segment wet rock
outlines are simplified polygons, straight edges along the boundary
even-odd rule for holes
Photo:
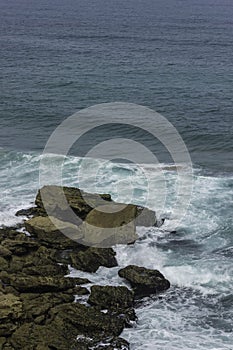
[[[84,251],[75,252],[71,253],[71,264],[74,268],[88,272],[96,272],[100,266],[108,267],[109,268],[117,266],[117,261],[115,257],[116,254],[112,248],[97,248],[91,247]]]
[[[17,322],[20,318],[22,315],[22,303],[18,297],[12,294],[0,294],[0,336],[8,336],[15,330],[17,326]]]
[[[40,208],[44,208],[44,200],[46,203],[46,207],[49,211],[49,215],[52,215],[63,220],[72,221],[72,216],[70,216],[70,207],[76,215],[83,220],[85,219],[87,214],[94,208],[99,205],[105,204],[106,200],[107,202],[111,201],[111,196],[108,194],[93,194],[87,193],[77,188],[70,187],[50,186],[45,186],[37,193],[35,204]],[[63,200],[65,195],[66,201]]]
[[[12,275],[5,273],[0,273],[0,277],[4,284],[7,284],[11,286],[21,293],[32,292],[36,293],[55,292],[64,291],[74,287],[78,284],[84,284],[90,282],[86,279],[78,278],[55,277],[49,276],[51,277],[34,276]]]
[[[26,230],[37,238],[43,244],[55,248],[65,249],[77,247],[80,245],[76,242],[82,240],[83,234],[79,227],[68,222],[64,222],[56,218],[52,218],[53,222],[51,221],[49,217],[43,217],[39,216],[29,220],[25,222],[25,226]]]
[[[143,267],[139,267],[134,265],[130,265],[118,271],[119,276],[129,281],[137,297],[142,297],[147,296],[161,292],[166,290],[170,287],[170,283],[165,278],[158,270],[148,269]]]
[[[137,207],[133,205],[118,204],[114,203],[110,203],[107,205],[101,206],[94,209],[88,214],[85,221],[82,226],[82,229],[84,233],[83,241],[86,245],[100,247],[109,247],[113,246],[117,244],[124,244],[133,243],[138,237],[135,230],[135,219],[137,211]]]

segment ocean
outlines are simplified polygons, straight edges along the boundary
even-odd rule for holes
[[[17,210],[30,206],[40,185],[40,164],[43,159],[43,151],[51,134],[63,121],[75,112],[94,105],[117,102],[132,103],[148,107],[164,116],[176,129],[183,139],[192,160],[193,174],[192,193],[186,214],[176,229],[176,233],[170,233],[174,227],[173,208],[177,177],[171,157],[161,144],[155,141],[149,133],[141,133],[138,129],[121,126],[115,129],[110,115],[109,124],[85,134],[74,144],[65,158],[62,175],[63,185],[78,186],[90,192],[110,193],[114,200],[148,206],[166,219],[164,225],[159,228],[138,228],[140,239],[132,246],[116,246],[117,257],[120,268],[132,264],[159,269],[171,283],[171,289],[164,294],[143,299],[137,306],[138,323],[133,327],[124,330],[122,336],[130,342],[132,350],[184,350],[188,349],[213,350],[233,349],[233,270],[232,266],[233,250],[233,139],[233,63],[233,3],[229,0],[127,0],[82,0],[52,1],[0,0],[0,63],[1,71],[0,118],[0,225],[13,225],[21,220],[14,215]],[[162,168],[166,189],[166,200],[162,209],[158,203],[163,202],[159,164],[141,163],[139,168],[131,162],[127,162],[129,149],[122,149],[119,159],[107,162],[103,159],[87,157],[87,152],[97,144],[117,137],[134,140],[152,151]],[[94,276],[71,270],[72,275],[88,276],[94,283],[115,285],[124,283],[117,275],[118,268],[112,269],[100,268]],[[88,162],[88,171],[77,177],[84,160]],[[50,165],[56,169],[58,156],[50,155]],[[127,123],[129,116],[126,109],[124,118]],[[148,178],[150,183],[148,200]]]

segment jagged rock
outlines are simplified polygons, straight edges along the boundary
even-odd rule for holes
[[[104,204],[107,200],[107,202],[111,201],[111,196],[108,194],[92,194],[84,192],[77,188],[70,187],[50,186],[45,186],[39,190],[36,199],[35,204],[40,208],[44,208],[44,202],[46,202],[45,206],[49,213],[49,215],[52,215],[63,220],[72,221],[72,217],[70,214],[70,207],[76,215],[83,220],[85,219],[87,214],[94,208],[99,205]],[[66,200],[65,202],[63,196],[65,196]]]
[[[17,211],[15,215],[18,216],[26,216],[27,218],[31,217],[42,216],[47,216],[47,215],[46,211],[42,208],[34,207],[33,207],[26,209],[22,209],[18,211]]]
[[[137,297],[142,297],[146,296],[167,290],[170,286],[169,281],[165,279],[165,278],[158,270],[148,269],[143,267],[139,267],[134,265],[130,265],[118,271],[119,276],[129,281]]]
[[[57,305],[65,303],[70,303],[74,301],[74,296],[70,293],[59,292],[57,293],[45,293],[41,294],[35,293],[23,293],[20,297],[22,301],[24,314],[23,317],[25,319],[32,322],[32,321],[40,316],[44,316],[40,318],[40,324],[44,324],[48,317],[48,313],[51,308]]]
[[[128,289],[127,287],[123,286],[103,286],[95,285],[91,287],[91,292],[90,296],[88,300],[88,303],[95,306],[99,306],[102,309],[112,309],[117,310],[118,308],[121,312],[121,310],[133,307],[134,303],[134,296],[133,292]]]
[[[97,337],[98,339],[109,337],[117,336],[123,331],[123,323],[120,319],[108,316],[95,309],[79,304],[71,303],[73,304],[65,304],[56,306],[49,311],[49,317],[46,326],[40,325],[33,323],[26,323],[21,326],[15,331],[10,340],[15,350],[19,350],[23,349],[28,350],[34,350],[36,344],[38,349],[47,349],[72,350],[83,349],[78,345],[77,336],[84,334],[93,338]]]
[[[2,242],[2,246],[7,249],[13,254],[18,255],[22,255],[26,254],[31,251],[36,250],[39,248],[39,244],[36,242],[25,237],[21,240],[17,239],[16,240],[6,239],[3,241]]]
[[[22,303],[18,297],[12,294],[0,294],[0,336],[8,336],[15,330],[17,326],[17,322],[22,315]]]
[[[52,218],[52,222],[49,217],[43,217],[39,216],[29,220],[25,222],[25,227],[27,231],[38,238],[41,243],[47,246],[63,249],[78,247],[78,243],[77,242],[81,240],[84,235],[79,227],[68,222],[64,222],[56,218]]]
[[[88,214],[85,221],[82,226],[82,228],[84,235],[83,241],[86,245],[100,247],[104,248],[113,246],[117,244],[124,244],[133,243],[138,237],[135,231],[135,219],[137,211],[137,207],[133,205],[118,204],[114,203],[110,203],[107,205],[101,206],[94,209]]]
[[[120,316],[125,322],[125,326],[131,326],[130,321],[136,321],[136,316],[135,312],[133,308],[134,302],[134,293],[124,286],[99,286],[95,285],[91,287],[91,293],[88,302],[90,305],[94,305],[102,310],[107,310],[107,314],[111,315]]]
[[[8,273],[16,273],[47,276],[54,275],[63,275],[68,273],[68,265],[60,265],[55,262],[53,258],[53,252],[45,247],[41,246],[37,251],[33,251],[27,255],[21,256],[12,256],[9,266]]]
[[[117,261],[115,257],[116,254],[112,248],[97,248],[91,247],[84,251],[74,252],[73,251],[70,255],[71,259],[71,264],[74,268],[88,272],[96,272],[100,266],[104,266],[109,268],[117,266]]]
[[[54,315],[54,319],[59,323],[64,324],[72,324],[75,328],[77,330],[77,334],[80,334],[88,336],[115,336],[119,336],[123,330],[124,326],[124,321],[117,317],[110,316],[101,312],[100,310],[90,307],[86,306],[82,304],[72,303],[74,304],[66,304],[60,305],[51,310],[51,315]]]
[[[88,279],[76,278],[55,277],[29,276],[25,276],[21,275],[21,276],[4,273],[0,273],[0,277],[3,282],[4,283],[9,285],[16,289],[17,291],[25,293],[36,293],[55,292],[64,291],[74,287],[78,284],[82,284],[89,283]]]

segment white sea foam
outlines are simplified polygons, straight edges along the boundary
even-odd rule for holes
[[[139,320],[136,328],[124,330],[123,336],[130,341],[133,350],[161,350],[196,349],[200,350],[231,349],[233,341],[228,318],[222,310],[217,308],[219,295],[227,295],[231,293],[233,282],[233,274],[229,247],[233,246],[232,229],[233,225],[232,218],[233,178],[228,176],[224,177],[211,177],[203,176],[198,173],[194,176],[194,185],[192,197],[188,211],[177,232],[173,234],[168,233],[173,229],[173,220],[172,205],[174,205],[176,173],[173,167],[163,166],[166,183],[167,196],[164,209],[160,212],[162,178],[157,175],[161,173],[152,165],[147,165],[138,168],[134,165],[126,164],[104,163],[100,160],[89,160],[88,172],[79,177],[78,172],[82,159],[74,157],[66,157],[64,164],[63,179],[63,185],[79,186],[88,191],[101,193],[106,192],[111,194],[114,200],[122,202],[131,202],[141,205],[146,205],[168,219],[161,228],[137,228],[141,239],[131,246],[115,246],[119,267],[109,269],[102,267],[94,274],[89,274],[70,268],[70,276],[88,277],[94,284],[128,285],[118,275],[118,269],[129,264],[134,264],[158,269],[170,280],[172,287],[171,291],[164,294],[161,300],[152,298],[145,300],[137,310]],[[1,162],[0,179],[1,201],[0,221],[2,225],[12,225],[22,220],[14,215],[17,210],[32,205],[39,185],[39,173],[38,168],[41,156],[35,154],[11,153],[2,154]],[[152,195],[148,202],[148,175],[151,182],[150,190]],[[54,162],[55,167],[58,160],[57,156],[50,155],[50,162]],[[206,305],[208,300],[212,300],[210,305]],[[96,163],[99,167],[96,174]]]

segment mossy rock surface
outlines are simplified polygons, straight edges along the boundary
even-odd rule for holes
[[[116,254],[112,248],[101,248],[89,247],[87,250],[83,251],[76,252],[72,252],[70,255],[71,259],[71,265],[75,268],[79,270],[81,270],[89,272],[96,272],[100,266],[108,267],[109,268],[117,266],[117,261],[115,256]]]

